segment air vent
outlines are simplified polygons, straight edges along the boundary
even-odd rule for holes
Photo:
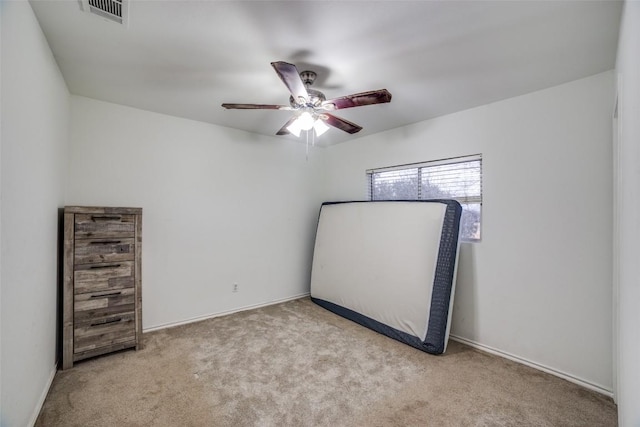
[[[101,17],[113,22],[126,26],[128,25],[128,0],[82,0],[82,6],[84,11]]]

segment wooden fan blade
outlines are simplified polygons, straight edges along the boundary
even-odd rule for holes
[[[320,107],[329,110],[335,110],[355,107],[390,102],[392,96],[385,88],[380,90],[375,90],[341,97],[324,101]]]
[[[351,134],[355,134],[364,128],[354,123],[336,116],[327,113],[323,113],[320,117],[329,125],[337,128]]]
[[[290,134],[289,130],[286,128],[289,126],[298,118],[295,115],[289,119],[284,125],[276,134],[277,135],[285,135]]]
[[[283,110],[292,110],[292,108],[288,106],[279,105],[261,104],[247,104],[227,103],[223,103],[222,106],[227,109],[260,109]]]
[[[293,96],[293,98],[296,102],[301,104],[306,102],[308,98],[308,93],[295,65],[281,61],[273,62],[271,64],[280,78]]]

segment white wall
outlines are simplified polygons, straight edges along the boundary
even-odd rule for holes
[[[611,121],[613,101],[613,72],[607,72],[567,84],[344,143],[327,148],[326,198],[334,200],[363,199],[366,194],[365,169],[479,153],[483,155],[483,197],[482,241],[476,244],[464,243],[462,249],[453,316],[452,334],[585,382],[598,389],[610,392],[612,388],[612,310],[612,254],[612,176]]]
[[[64,203],[143,207],[143,322],[146,329],[303,294],[308,290],[309,263],[320,201],[364,198],[366,168],[477,153],[484,155],[483,242],[463,245],[452,332],[461,337],[575,377],[607,391],[612,387],[611,362],[611,137],[612,73],[605,73],[568,84],[312,152],[307,162],[303,145],[74,96],[69,109],[69,93],[27,2],[2,2],[2,130],[0,190],[1,270],[0,274],[1,334],[0,425],[28,425],[36,414],[54,371],[56,338],[57,211]],[[638,253],[632,242],[638,240],[638,170],[638,123],[624,117],[638,117],[638,5],[627,6],[617,67],[626,98],[621,95],[621,185],[618,189],[622,224],[620,288],[620,425],[638,424],[638,364],[640,349],[634,327],[640,323],[632,302],[638,300]],[[238,294],[230,291],[234,281],[241,285]],[[63,182],[68,160],[67,197]]]
[[[2,236],[0,257],[2,269],[0,275],[1,291],[1,379],[0,406],[2,410],[0,422],[1,426],[26,426],[34,421],[54,373],[56,360],[58,251],[58,210],[64,203],[64,178],[67,160],[69,93],[29,4],[25,1],[15,2],[3,2],[1,6],[2,44],[1,100],[2,110],[1,149],[1,185],[0,232]]]
[[[204,123],[158,114],[72,95],[71,108],[70,166],[67,185],[67,204],[143,207],[143,252],[142,257],[143,327],[147,329],[308,293],[312,243],[320,200],[317,188],[321,151],[312,149],[307,162],[303,144],[243,132]],[[233,283],[239,283],[239,292],[231,293]]]
[[[617,202],[617,222],[619,227],[618,244],[619,269],[618,274],[619,286],[618,327],[618,377],[617,392],[619,413],[619,426],[640,426],[640,327],[640,311],[638,305],[640,301],[640,251],[638,247],[640,240],[640,65],[640,2],[626,1],[624,7],[616,66],[618,90],[618,169],[616,186]]]

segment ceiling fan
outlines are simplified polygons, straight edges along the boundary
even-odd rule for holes
[[[222,107],[229,109],[263,109],[295,111],[295,113],[275,135],[283,135],[292,134],[299,136],[302,130],[309,131],[313,129],[318,136],[330,129],[327,125],[334,127],[351,134],[359,132],[363,127],[330,113],[336,110],[389,102],[393,96],[385,89],[364,92],[327,100],[322,92],[310,88],[317,76],[314,71],[298,71],[295,65],[281,61],[270,63],[291,94],[289,100],[290,106],[282,105],[223,103]]]

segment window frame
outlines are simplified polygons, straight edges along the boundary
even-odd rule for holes
[[[478,195],[453,197],[445,197],[449,199],[457,200],[463,206],[463,215],[466,210],[466,205],[479,205],[479,225],[478,238],[468,237],[461,236],[461,241],[476,243],[482,240],[483,181],[482,154],[472,154],[474,155],[461,156],[422,162],[413,163],[391,166],[369,169],[365,170],[367,183],[367,200],[371,201],[380,200],[390,200],[388,199],[375,199],[374,184],[375,186],[375,174],[394,171],[410,170],[417,169],[417,188],[415,193],[418,198],[404,198],[400,200],[431,200],[422,198],[422,179],[423,169],[436,166],[449,165],[462,163],[479,162],[479,181],[480,187]]]

